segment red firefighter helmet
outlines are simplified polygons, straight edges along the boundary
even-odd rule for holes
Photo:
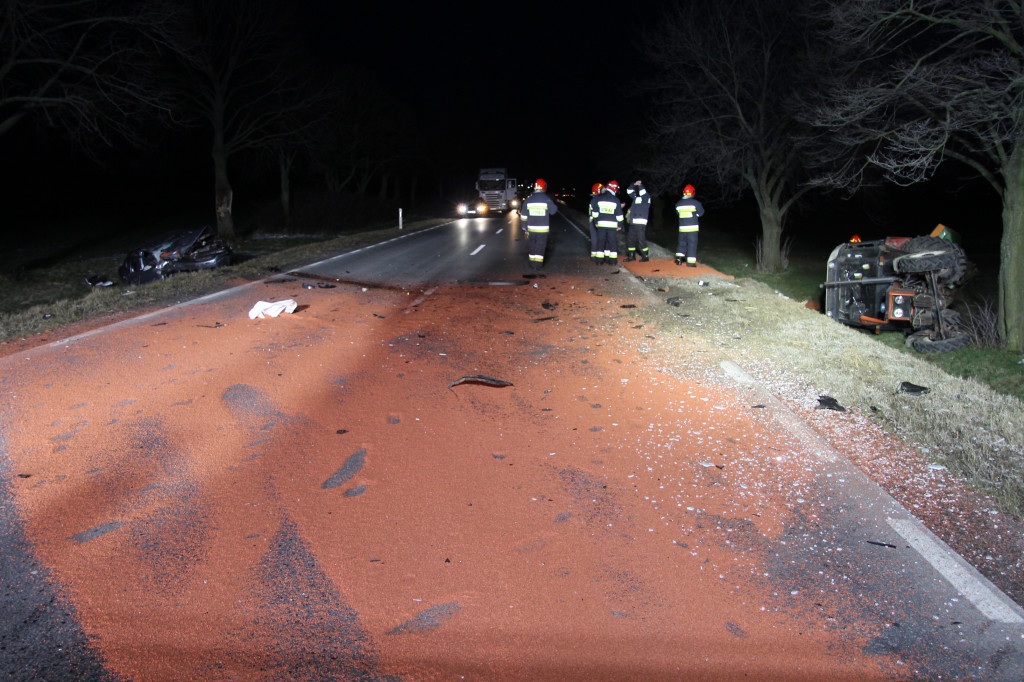
[[[598,182],[593,185],[591,191],[591,195],[595,195],[601,192],[604,187],[602,183]]]
[[[859,235],[855,234],[850,238],[849,242],[852,243],[861,243],[862,241],[861,237]]]
[[[607,183],[605,187],[613,193],[617,193],[620,188],[619,182],[612,180]]]
[[[691,197],[695,195],[695,189],[693,185],[687,184],[683,190],[683,197]]]
[[[534,189],[540,191],[546,191],[548,186],[547,182],[543,178],[538,178],[534,184]]]

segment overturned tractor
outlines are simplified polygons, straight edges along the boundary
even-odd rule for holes
[[[907,336],[907,344],[922,353],[942,353],[965,347],[970,344],[970,335],[962,325],[959,314],[948,306],[957,287],[964,281],[968,268],[967,259],[952,230],[940,225],[929,235],[910,238],[893,236],[882,240],[863,242],[856,238],[835,248],[828,259],[824,309],[828,316],[847,325],[873,329],[877,332],[887,330],[903,330]]]

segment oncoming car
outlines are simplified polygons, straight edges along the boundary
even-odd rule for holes
[[[457,203],[456,212],[460,217],[482,216],[487,215],[489,209],[486,203],[481,199],[477,199],[472,201]]]
[[[140,247],[129,252],[117,271],[124,284],[142,284],[160,280],[174,274],[215,268],[231,264],[232,252],[230,246],[207,226],[193,230],[186,230],[167,233]]]

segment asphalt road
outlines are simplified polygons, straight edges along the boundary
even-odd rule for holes
[[[649,291],[622,269],[590,265],[587,244],[577,227],[557,219],[543,277],[526,277],[526,244],[512,216],[455,222],[333,258],[283,276],[2,359],[0,414],[1,671],[10,679],[737,679],[1023,679],[1023,612],[913,521],[913,517],[781,409],[742,371],[742,359],[703,366],[704,382],[688,382],[661,371],[653,331],[622,310],[645,305]],[[298,314],[259,321],[244,316],[254,300],[297,299]]]

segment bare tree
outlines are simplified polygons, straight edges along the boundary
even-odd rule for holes
[[[851,0],[820,3],[821,15],[826,21],[828,58],[819,60],[826,99],[811,110],[809,119],[829,134],[820,139],[828,142],[815,156],[834,161],[816,177],[814,182],[855,192],[878,175],[903,186],[929,179],[940,164],[949,159],[960,161],[986,180],[1003,200],[998,309],[1000,335],[1009,348],[1024,351],[1024,186],[1024,4],[1011,0]]]
[[[371,183],[377,181],[385,192],[388,179],[396,173],[408,168],[411,160],[419,156],[419,146],[413,135],[414,126],[412,117],[407,108],[382,91],[369,75],[355,71],[335,78],[332,82],[326,115],[317,126],[320,143],[313,156],[314,165],[323,178],[329,190],[337,192],[350,188],[357,193],[365,194]]]
[[[658,70],[651,82],[661,103],[654,121],[652,147],[658,151],[652,162],[655,181],[660,187],[679,187],[691,171],[713,180],[723,193],[737,195],[750,191],[758,203],[762,228],[762,268],[773,272],[783,268],[782,235],[788,213],[808,187],[800,185],[801,160],[791,139],[797,122],[792,113],[792,94],[806,68],[806,50],[793,14],[794,0],[766,0],[754,3],[737,0],[703,0],[674,6],[663,24],[644,38],[647,54]]]
[[[0,136],[8,133],[28,117],[37,116],[40,126],[71,137],[87,152],[122,139],[138,144],[145,140],[139,132],[140,116],[149,115],[163,106],[162,94],[148,72],[137,68],[143,55],[151,48],[149,33],[156,18],[145,3],[119,2],[108,0],[5,0],[0,7]]]
[[[288,16],[277,3],[266,0],[194,0],[186,3],[168,2],[169,20],[164,29],[165,73],[174,90],[177,104],[175,112],[182,122],[206,126],[211,134],[211,151],[214,173],[214,198],[218,232],[225,237],[234,237],[233,192],[229,171],[229,159],[243,151],[287,148],[281,144],[315,123],[322,89],[315,83],[309,63],[304,63],[299,41],[289,30]]]

